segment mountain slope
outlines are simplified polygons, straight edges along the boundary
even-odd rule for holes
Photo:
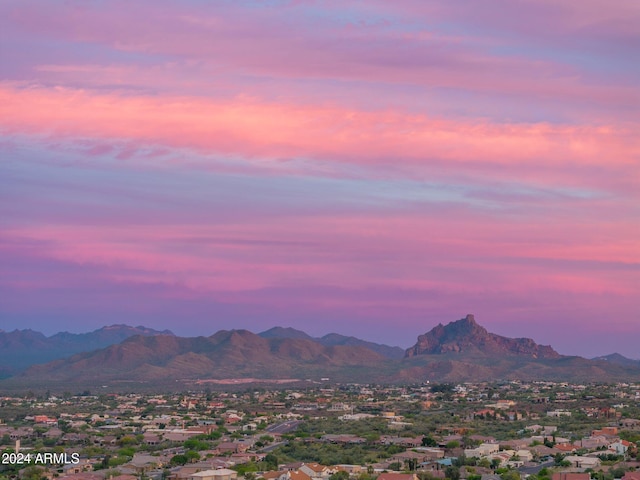
[[[343,345],[344,346],[359,346],[367,348],[380,354],[390,359],[401,359],[404,355],[404,350],[399,347],[392,346],[370,342],[351,336],[346,336],[335,333],[330,333],[317,340],[324,345],[331,346]]]
[[[464,318],[445,325],[439,324],[428,332],[419,336],[415,345],[406,350],[403,366],[397,376],[405,381],[412,379],[446,381],[453,382],[473,380],[545,380],[616,381],[633,378],[640,378],[640,366],[622,365],[611,362],[589,360],[581,357],[559,355],[551,346],[539,345],[530,338],[508,338],[488,332],[485,328],[477,324],[473,315],[468,315]]]
[[[608,355],[596,357],[591,360],[610,362],[608,363],[624,366],[635,366],[640,367],[640,360],[630,359],[618,353],[614,353]]]
[[[35,364],[42,363],[70,356],[77,353],[90,351],[119,343],[127,338],[137,335],[150,336],[161,334],[172,335],[170,331],[159,331],[141,326],[133,327],[125,325],[113,325],[103,327],[92,332],[80,334],[61,332],[48,337],[39,332],[31,330],[15,330],[11,332],[0,331],[0,371],[4,371],[8,374],[17,372]]]
[[[303,331],[295,329],[291,327],[281,327],[277,326],[265,331],[258,334],[260,337],[268,339],[277,338],[300,339],[314,340],[315,339]]]
[[[118,344],[45,364],[33,366],[22,374],[2,382],[2,387],[56,387],[109,385],[113,388],[176,389],[199,382],[257,379],[268,380],[329,378],[333,381],[346,382],[410,383],[430,381],[451,382],[508,380],[603,381],[640,381],[640,366],[618,364],[611,361],[559,355],[552,347],[539,345],[530,339],[504,337],[491,333],[476,323],[472,315],[445,325],[439,324],[424,335],[420,335],[415,345],[407,350],[403,359],[390,359],[362,345],[363,341],[350,337],[332,334],[319,339],[312,339],[302,332],[291,329],[275,328],[257,335],[245,330],[222,330],[209,337],[182,338],[171,335],[133,336]],[[24,335],[37,345],[44,340],[32,332]],[[341,344],[327,346],[324,342]]]
[[[303,339],[312,340],[326,346],[353,346],[364,347],[390,359],[401,359],[404,355],[404,351],[402,348],[366,341],[353,336],[347,336],[335,333],[330,333],[319,338],[313,337],[302,331],[289,327],[274,327],[266,331],[257,334],[264,338],[276,338]]]
[[[33,382],[71,382],[82,384],[89,382],[97,383],[133,381],[144,382],[171,382],[188,380],[254,377],[258,378],[277,379],[293,377],[304,378],[314,375],[324,376],[331,373],[344,378],[352,367],[373,367],[384,363],[384,357],[363,347],[325,346],[308,339],[266,339],[245,330],[218,331],[210,337],[184,338],[166,335],[160,335],[151,337],[135,336],[127,339],[120,344],[92,352],[79,354],[70,358],[32,367],[15,379]]]
[[[490,333],[483,327],[477,324],[473,315],[468,315],[464,318],[444,326],[441,323],[425,334],[419,336],[416,344],[405,351],[405,357],[412,357],[417,355],[454,353],[475,354],[494,356],[511,355],[529,357],[535,359],[556,359],[562,356],[549,346],[539,345],[529,338],[518,338],[514,339]]]

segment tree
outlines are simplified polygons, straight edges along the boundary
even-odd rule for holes
[[[189,451],[185,452],[185,456],[186,456],[188,461],[192,463],[200,459],[200,454],[197,452],[193,450],[187,450]]]
[[[185,465],[188,461],[188,459],[186,455],[182,454],[179,454],[175,455],[171,458],[170,463],[172,465],[181,465],[179,466]]]
[[[102,460],[100,464],[101,468],[102,469],[106,469],[109,467],[109,463],[111,456],[107,454]]]
[[[342,470],[332,474],[329,478],[329,480],[349,480],[349,476],[348,472]]]
[[[427,447],[433,447],[437,446],[437,442],[430,436],[424,436],[422,439],[422,446]]]
[[[279,461],[278,457],[274,454],[270,453],[265,456],[264,461],[267,465],[267,470],[278,470]]]
[[[410,471],[415,471],[417,466],[417,459],[411,458],[405,460],[405,464],[407,465],[407,469]]]
[[[501,475],[501,479],[504,480],[520,480],[520,475],[516,470],[510,469],[502,474]]]
[[[24,469],[22,473],[21,478],[25,480],[40,480],[44,473],[44,469],[35,466],[31,466]]]
[[[447,466],[445,470],[445,476],[447,479],[454,480],[459,480],[460,478],[460,473],[459,468],[452,466]]]

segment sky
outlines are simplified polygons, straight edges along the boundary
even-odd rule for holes
[[[243,328],[258,332],[277,325],[295,327],[315,336],[335,332],[407,348],[439,322],[445,324],[471,314],[490,331],[510,337],[529,337],[562,353],[590,357],[615,352],[640,359],[640,3],[636,0],[509,0],[223,1],[179,0],[104,1],[6,0],[0,3],[0,329],[86,332],[115,322],[171,330],[180,336],[209,335],[220,329]]]

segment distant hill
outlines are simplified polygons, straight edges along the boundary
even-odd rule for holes
[[[592,360],[601,361],[605,361],[609,363],[624,366],[635,366],[640,367],[640,360],[636,360],[630,359],[618,353],[614,353],[608,355],[596,357]]]
[[[315,340],[315,339],[303,331],[290,327],[281,327],[277,326],[270,329],[260,333],[258,335],[263,338],[270,339],[276,338],[289,339],[298,339]]]
[[[156,382],[164,384],[177,381],[211,379],[243,378],[248,377],[264,379],[323,377],[328,376],[345,379],[354,373],[354,368],[365,366],[371,368],[384,363],[385,357],[363,347],[325,346],[311,340],[301,339],[264,338],[245,330],[223,330],[209,337],[184,338],[168,335],[159,335],[148,337],[139,336],[131,337],[119,344],[91,352],[78,354],[70,358],[33,366],[22,374],[15,377],[16,381],[27,380],[32,383],[45,384],[53,382],[79,384],[117,382]]]
[[[257,334],[264,338],[278,338],[301,339],[313,340],[325,346],[357,346],[367,348],[385,357],[392,359],[401,359],[404,355],[404,350],[398,347],[366,341],[352,336],[347,336],[335,333],[330,333],[321,337],[313,337],[302,331],[289,327],[274,327],[266,331]]]
[[[324,378],[340,382],[412,383],[429,381],[448,382],[512,380],[542,380],[600,382],[623,381],[640,381],[640,364],[619,362],[621,356],[595,360],[561,355],[549,346],[540,345],[531,339],[505,337],[491,333],[477,323],[472,315],[445,325],[439,324],[417,338],[415,345],[405,351],[401,359],[394,359],[379,353],[380,345],[337,334],[314,338],[301,331],[290,328],[275,327],[258,335],[245,330],[222,330],[209,337],[184,338],[145,329],[143,334],[128,337],[120,343],[34,367],[1,382],[0,387],[13,388],[32,386],[81,386],[85,388],[106,385],[111,388],[142,389],[152,390],[156,388],[174,389],[222,382],[226,385],[266,380],[274,382],[294,379],[318,381]],[[24,331],[8,337],[6,345],[24,348],[28,342],[37,349],[48,339],[37,332]]]
[[[7,332],[0,330],[0,375],[8,376],[32,365],[70,356],[77,353],[94,350],[118,343],[134,335],[151,336],[161,334],[173,335],[169,330],[159,331],[141,326],[133,327],[125,325],[112,325],[103,327],[92,332],[79,334],[63,332],[47,337],[42,333],[27,329]]]

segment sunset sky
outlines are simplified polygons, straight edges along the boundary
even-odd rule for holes
[[[474,314],[477,322],[499,335],[530,337],[563,353],[590,357],[615,352],[640,359],[640,3],[636,0],[516,0],[210,1],[196,0],[92,1],[8,0],[0,2],[0,329],[30,328],[50,334],[63,330],[82,333],[113,322],[169,329],[182,336],[209,335],[220,329],[243,328],[258,332],[276,325],[291,326],[316,335],[337,332],[406,348],[435,325]]]

